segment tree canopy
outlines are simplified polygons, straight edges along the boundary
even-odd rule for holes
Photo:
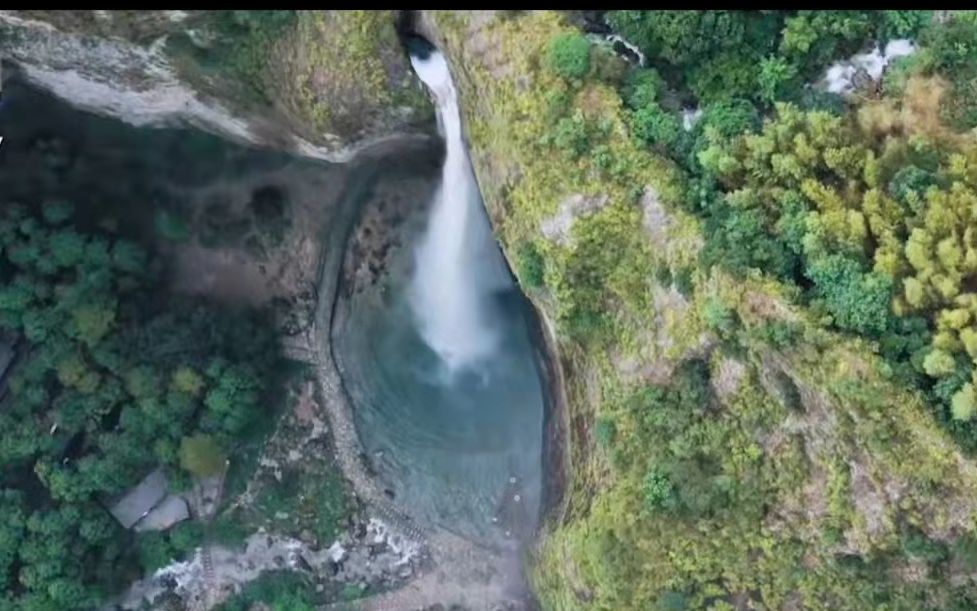
[[[54,202],[37,212],[7,203],[0,209],[0,326],[8,342],[20,341],[0,409],[0,512],[5,516],[0,531],[0,609],[86,609],[95,606],[129,571],[126,559],[136,553],[131,536],[107,513],[105,506],[158,465],[164,465],[176,487],[191,474],[204,475],[218,471],[236,439],[262,411],[261,400],[277,357],[273,335],[261,315],[248,311],[230,312],[203,302],[159,298],[159,264],[138,244],[110,234],[81,232],[73,223],[70,206]]]

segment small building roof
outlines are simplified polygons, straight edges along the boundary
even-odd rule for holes
[[[187,501],[182,497],[170,494],[152,509],[147,515],[137,522],[134,529],[138,532],[154,530],[165,530],[178,523],[190,517]]]
[[[168,494],[168,482],[161,468],[158,468],[145,477],[140,483],[128,492],[108,510],[125,529],[129,529],[147,514]]]

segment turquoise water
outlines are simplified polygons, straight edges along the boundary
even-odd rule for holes
[[[352,294],[347,305],[348,316],[335,331],[337,356],[344,371],[344,382],[353,404],[360,438],[379,477],[400,504],[414,516],[471,537],[497,543],[524,540],[533,536],[540,507],[543,396],[527,325],[525,300],[513,283],[489,297],[497,313],[498,349],[476,365],[453,374],[421,337],[405,291],[410,275],[409,254],[419,237],[415,231],[394,258],[396,262],[377,286]]]
[[[404,225],[384,228],[396,246],[378,283],[341,293],[350,299],[341,303],[336,346],[344,381],[353,404],[359,435],[377,474],[395,500],[413,516],[471,537],[498,544],[525,541],[533,537],[540,508],[543,423],[543,395],[527,321],[528,310],[494,241],[464,142],[457,95],[446,60],[436,50],[411,57],[412,64],[436,101],[439,127],[445,140],[445,153],[436,191],[429,202],[415,201]]]

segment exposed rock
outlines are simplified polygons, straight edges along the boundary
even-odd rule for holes
[[[158,46],[145,47],[119,39],[104,38],[62,31],[45,22],[20,18],[7,10],[0,13],[0,50],[5,58],[15,63],[32,83],[53,93],[82,109],[114,117],[136,126],[188,124],[212,131],[239,142],[255,142],[248,120],[232,114],[223,104],[212,100],[205,102],[191,89],[179,80],[175,71]]]
[[[717,396],[720,400],[724,399],[735,394],[739,388],[741,382],[746,373],[746,367],[742,362],[734,358],[724,357],[719,363],[716,375],[711,379]]]
[[[859,460],[850,460],[849,465],[851,474],[852,498],[856,510],[860,513],[864,520],[865,531],[871,537],[880,536],[884,534],[886,530],[891,529],[893,525],[887,518],[886,509],[893,506],[882,486],[872,478],[867,468]]]
[[[327,551],[332,562],[339,563],[343,561],[347,554],[346,550],[339,541],[336,541]]]
[[[249,83],[239,74],[202,69],[192,53],[181,55],[169,43],[174,37],[185,36],[191,45],[205,50],[217,35],[213,11],[123,11],[103,14],[99,11],[0,11],[0,57],[17,66],[28,80],[83,109],[110,116],[137,126],[195,126],[235,141],[293,151],[301,155],[336,161],[346,161],[364,146],[406,131],[421,131],[420,125],[429,117],[430,108],[401,51],[390,12],[344,11],[302,11],[297,14],[295,26],[287,29],[265,53],[261,53],[253,70],[275,87],[266,87],[270,100],[250,100],[245,90],[265,83]],[[229,41],[229,46],[246,45],[248,41]]]
[[[664,246],[668,238],[668,230],[673,223],[672,219],[666,211],[660,200],[658,192],[652,186],[646,186],[641,198],[640,203],[643,213],[643,225],[653,245],[660,248]]]
[[[599,194],[592,196],[587,196],[580,194],[576,194],[567,198],[560,203],[557,213],[553,216],[543,220],[540,225],[540,230],[546,238],[564,246],[569,244],[571,230],[575,220],[580,217],[596,212],[607,204],[609,198],[604,194]]]

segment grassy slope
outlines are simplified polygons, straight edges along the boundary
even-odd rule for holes
[[[628,136],[616,91],[589,81],[572,90],[543,67],[548,41],[567,28],[555,14],[536,13],[503,19],[476,14],[440,13],[433,15],[461,86],[474,159],[490,211],[509,257],[531,244],[545,259],[545,285],[529,295],[557,325],[568,384],[572,476],[563,523],[551,524],[539,551],[534,578],[544,605],[554,609],[644,609],[681,600],[691,608],[763,600],[770,608],[797,602],[808,608],[839,608],[947,606],[949,593],[935,584],[967,572],[958,556],[941,565],[925,553],[972,531],[977,475],[923,408],[920,399],[890,378],[871,345],[823,330],[791,304],[785,288],[770,280],[735,281],[715,269],[707,273],[696,268],[697,222],[676,210],[677,176],[666,162],[637,147]],[[707,451],[723,476],[736,482],[725,512],[700,519],[647,511],[642,501],[644,475],[656,462],[698,450]],[[654,408],[634,398],[650,386],[667,384],[677,364],[694,356],[709,362],[715,405],[666,436],[663,428],[641,424]],[[604,125],[599,150],[578,158],[541,142],[559,117],[578,111]],[[608,196],[604,208],[575,222],[569,246],[543,237],[539,227],[572,194]],[[647,184],[658,194],[671,222],[665,231],[647,231],[642,225],[641,194]],[[720,333],[704,322],[706,307],[717,302],[733,311],[735,324]],[[692,288],[685,297],[657,279],[691,273]],[[595,330],[580,331],[581,312],[606,312]],[[594,434],[598,422],[613,422],[612,442],[601,445]],[[790,327],[795,338],[778,342],[776,331]],[[906,538],[914,527],[934,540]]]

